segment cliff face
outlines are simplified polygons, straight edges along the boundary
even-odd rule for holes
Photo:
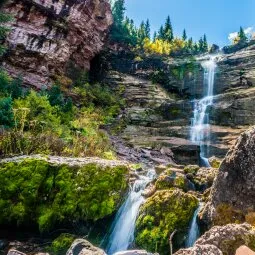
[[[191,99],[195,98],[197,99],[201,98],[206,88],[203,85],[204,70],[201,64],[208,56],[203,56],[199,59],[191,58],[174,59],[150,58],[146,57],[137,61],[135,56],[131,56],[122,52],[114,53],[107,58],[107,69],[118,71],[118,75],[123,78],[128,72],[129,76],[127,83],[132,85],[126,88],[126,96],[127,102],[133,104],[134,98],[139,97],[135,104],[139,104],[139,109],[133,107],[127,111],[126,127],[120,135],[129,143],[136,147],[145,149],[156,150],[165,147],[170,148],[174,154],[177,162],[182,163],[197,163],[200,148],[190,141],[191,123],[193,116],[193,112],[194,104]],[[255,44],[234,53],[223,54],[219,57],[216,70],[214,92],[215,95],[213,105],[208,110],[210,113],[210,131],[211,143],[209,144],[208,157],[215,156],[223,158],[234,143],[238,136],[251,125],[255,124],[254,104],[255,100]],[[171,88],[172,92],[180,92],[177,97],[167,93],[161,103],[148,104],[155,95],[149,96],[151,83],[168,84]],[[116,83],[126,84],[118,77]],[[115,83],[111,78],[111,84]]]
[[[4,6],[4,10],[12,14],[15,18],[11,25],[12,30],[7,39],[7,43],[9,47],[9,51],[4,59],[3,66],[13,77],[21,74],[24,79],[25,84],[39,88],[43,86],[49,86],[55,75],[62,75],[69,62],[73,62],[78,67],[82,69],[89,69],[91,59],[102,49],[109,27],[112,23],[112,16],[109,4],[107,0],[11,0]]]

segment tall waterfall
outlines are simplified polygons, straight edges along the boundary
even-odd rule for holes
[[[191,141],[199,145],[200,147],[200,157],[202,165],[208,167],[210,166],[207,157],[207,151],[209,147],[210,143],[210,133],[209,116],[207,112],[208,107],[213,104],[213,93],[214,87],[215,71],[217,66],[216,61],[216,57],[211,56],[209,60],[202,63],[204,70],[204,87],[206,88],[204,96],[201,100],[195,101],[194,112],[191,129]]]
[[[118,212],[111,228],[111,232],[106,249],[108,255],[111,255],[119,251],[123,251],[127,250],[134,240],[135,223],[139,210],[139,208],[144,201],[142,193],[148,183],[153,179],[154,175],[154,169],[148,172],[147,176],[140,176],[140,179],[136,181],[133,185],[125,202],[121,207]]]
[[[201,207],[201,204],[196,210],[194,213],[192,220],[190,224],[189,230],[187,238],[185,242],[185,247],[187,248],[192,247],[200,235],[200,230],[197,222],[197,218],[199,211]]]

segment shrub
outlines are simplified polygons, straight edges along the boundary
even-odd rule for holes
[[[12,107],[12,99],[10,98],[0,98],[0,125],[5,126],[3,127],[8,128],[13,127],[14,123],[14,117]]]

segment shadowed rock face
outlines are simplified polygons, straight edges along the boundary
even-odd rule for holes
[[[4,11],[11,13],[14,17],[14,21],[10,25],[12,30],[7,39],[7,43],[10,49],[4,60],[3,67],[13,76],[18,76],[20,73],[24,79],[25,84],[39,88],[43,86],[49,86],[52,79],[56,75],[62,75],[69,61],[71,61],[78,67],[82,69],[90,69],[90,60],[102,49],[109,27],[112,23],[112,16],[108,0],[11,0],[4,6]]]
[[[237,210],[243,215],[247,215],[247,213],[255,211],[255,189],[254,185],[255,179],[255,127],[243,133],[238,139],[236,143],[228,153],[221,165],[212,190],[211,198],[208,204],[207,204],[203,213],[203,217],[204,221],[210,224],[222,216],[219,212],[219,206],[226,205],[233,210],[233,214]],[[225,219],[229,221],[236,221],[230,214],[230,219]]]

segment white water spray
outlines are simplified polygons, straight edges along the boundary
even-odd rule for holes
[[[206,157],[208,153],[205,151],[209,148],[210,142],[210,133],[209,116],[207,112],[208,107],[213,104],[213,95],[215,75],[215,71],[217,66],[216,63],[216,56],[212,57],[212,55],[209,60],[202,63],[204,70],[204,85],[207,89],[204,97],[200,101],[195,101],[194,114],[192,121],[191,132],[191,141],[199,145],[200,147],[200,157],[202,165],[208,167],[210,166],[207,158]]]
[[[155,174],[154,170],[148,172],[147,176],[140,176],[140,179],[136,181],[133,185],[125,202],[121,207],[118,212],[112,225],[111,232],[106,250],[108,255],[111,255],[119,251],[124,251],[128,249],[134,240],[135,223],[139,210],[139,208],[144,201],[144,196],[143,198],[142,193],[146,187],[146,186],[153,178]]]

